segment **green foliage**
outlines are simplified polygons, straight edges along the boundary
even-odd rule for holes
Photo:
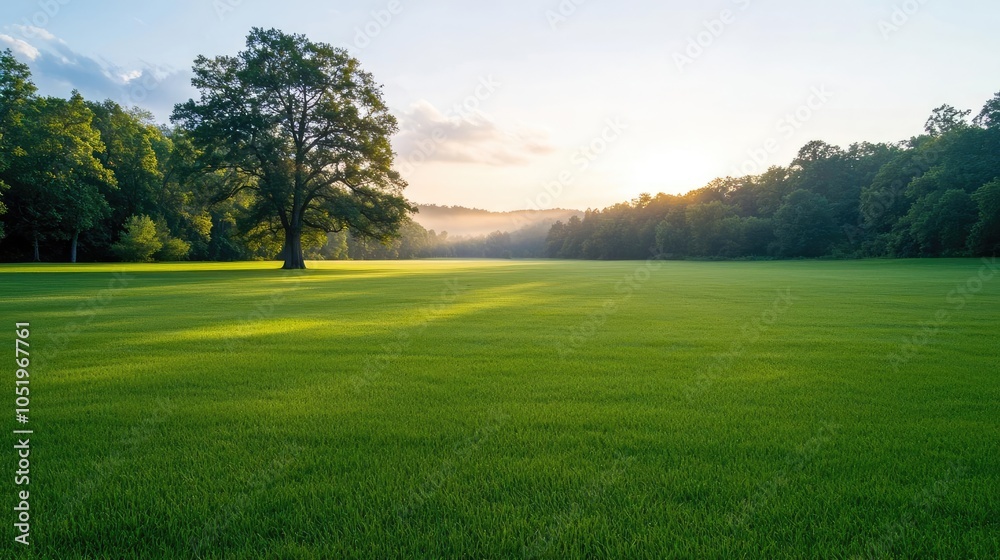
[[[191,250],[191,244],[180,239],[170,237],[161,242],[162,246],[160,250],[156,254],[156,260],[168,262],[173,262],[186,260]]]
[[[154,221],[157,235],[162,247],[154,254],[154,259],[159,261],[172,262],[182,261],[187,259],[191,251],[191,243],[171,236],[169,228],[165,221]]]
[[[668,258],[673,258],[688,255],[689,236],[687,227],[686,214],[681,212],[675,212],[666,217],[656,228],[656,241],[657,253]]]
[[[120,224],[130,216],[141,214],[157,215],[174,206],[173,204],[162,204],[160,199],[163,176],[153,144],[161,139],[162,134],[152,123],[152,115],[139,109],[127,109],[110,100],[99,103],[87,103],[88,107],[95,114],[94,125],[107,149],[100,156],[103,165],[115,176],[118,188],[106,194],[115,209],[113,223]]]
[[[34,97],[36,88],[31,80],[30,71],[27,65],[19,62],[9,48],[0,53],[0,174],[5,173],[10,163],[9,159],[15,152],[23,150],[8,138],[12,130],[22,125],[25,107]]]
[[[549,235],[545,255],[558,258],[641,259],[651,250],[669,258],[818,257],[896,256],[917,257],[988,255],[996,253],[998,209],[992,184],[1000,175],[1000,132],[995,115],[1000,115],[1000,93],[971,125],[966,121],[970,113],[945,106],[935,109],[927,124],[928,134],[897,144],[856,143],[845,150],[818,140],[805,144],[789,168],[773,167],[759,176],[717,179],[705,187],[680,196],[656,195],[643,203],[619,204],[604,210],[588,211],[581,222],[554,224]]]
[[[998,92],[983,108],[974,121],[976,125],[984,128],[991,129],[1000,128],[1000,92]]]
[[[963,190],[953,189],[941,193],[937,193],[924,197],[912,207],[905,223],[909,223],[911,236],[919,246],[921,254],[927,256],[939,255],[950,256],[963,256],[967,247],[968,235],[976,220],[977,212],[976,206],[971,197]]]
[[[920,176],[930,168],[926,163],[925,150],[908,150],[899,154],[879,169],[871,183],[863,187],[860,197],[860,209],[861,219],[860,226],[865,232],[872,233],[888,232],[901,217],[906,214],[912,202],[912,198],[908,197],[906,193],[907,187],[914,179]]]
[[[93,228],[111,210],[101,191],[115,187],[115,179],[96,157],[104,148],[99,132],[92,127],[93,116],[80,95],[75,92],[69,100],[53,98],[35,98],[26,103],[22,125],[11,131],[9,140],[16,146],[2,179],[11,186],[8,205],[13,209],[9,222],[19,234],[33,244],[35,261],[39,259],[39,243],[47,239],[76,239],[80,232]]]
[[[309,260],[349,260],[348,247],[348,233],[343,231],[334,233],[327,234],[327,242],[320,247],[307,249],[305,251],[305,258]]]
[[[967,119],[971,113],[971,110],[959,110],[949,105],[945,104],[935,109],[925,125],[925,130],[928,135],[933,136],[941,136],[959,129],[968,126]]]
[[[1000,176],[998,178],[980,188],[972,197],[978,207],[979,219],[974,226],[969,236],[969,247],[973,254],[995,256],[1000,253]]]
[[[128,218],[125,228],[121,235],[120,241],[113,246],[114,253],[122,260],[128,262],[151,262],[155,254],[164,247],[154,221],[149,216],[141,215]]]
[[[831,237],[836,229],[830,204],[825,197],[810,191],[799,190],[790,194],[775,216],[774,225],[779,254],[788,257],[815,257],[827,254],[831,244]]]
[[[427,230],[407,217],[414,209],[401,194],[406,182],[394,171],[390,138],[398,128],[375,81],[346,51],[275,30],[253,29],[244,50],[234,57],[197,58],[194,77],[202,97],[175,107],[176,129],[156,125],[148,111],[107,101],[88,102],[75,92],[69,99],[37,98],[29,70],[8,51],[0,54],[0,260],[75,258],[78,245],[88,261],[117,258],[114,242],[132,216],[153,218],[161,247],[151,257],[161,260],[231,260],[284,258],[286,267],[304,266],[304,259],[403,259],[433,257],[505,258],[548,257],[578,259],[717,258],[993,255],[998,251],[997,182],[1000,170],[1000,92],[969,122],[971,112],[944,105],[934,109],[926,124],[927,134],[894,144],[854,143],[845,149],[818,140],[805,144],[788,167],[775,166],[756,176],[719,178],[684,195],[643,194],[635,199],[557,222],[538,221],[520,230],[468,237]]]
[[[215,198],[222,200],[247,192],[252,196],[245,218],[245,231],[255,234],[283,232],[285,268],[304,268],[302,235],[309,231],[329,233],[350,229],[358,237],[384,242],[396,237],[405,217],[415,209],[400,195],[406,183],[392,167],[393,155],[390,138],[399,127],[382,99],[380,87],[347,51],[311,41],[303,36],[256,28],[248,36],[246,50],[233,57],[199,58],[195,61],[193,85],[201,91],[201,99],[177,105],[172,119],[187,128],[205,170],[224,172],[230,180]]]
[[[752,216],[741,220],[743,247],[737,255],[742,256],[763,257],[770,254],[770,249],[773,245],[775,241],[775,229],[772,219],[762,218]]]
[[[690,238],[690,249],[697,254],[714,255],[721,255],[725,244],[735,241],[733,237],[739,233],[731,226],[732,222],[727,222],[727,218],[735,217],[735,210],[717,200],[711,202],[691,205],[686,208],[686,221]]]

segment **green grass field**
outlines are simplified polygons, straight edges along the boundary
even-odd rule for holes
[[[274,270],[275,263],[150,265],[0,266],[4,344],[14,354],[15,322],[31,322],[31,547],[13,544],[16,456],[11,444],[3,454],[4,558],[999,558],[1000,550],[1000,276],[978,260],[918,261],[707,263],[468,261],[314,263],[301,275]],[[14,367],[7,367],[5,425],[14,431]]]

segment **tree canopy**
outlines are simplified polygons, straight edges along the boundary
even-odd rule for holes
[[[601,210],[587,210],[583,219],[555,224],[548,234],[545,256],[561,258],[610,259],[640,259],[655,254],[665,258],[735,258],[992,256],[1000,247],[1000,92],[969,122],[972,112],[944,105],[933,110],[925,126],[926,134],[896,143],[856,143],[845,149],[819,141],[807,142],[789,167],[774,167],[759,175],[721,178],[685,195],[648,195]]]
[[[305,268],[301,236],[309,230],[330,233],[348,230],[361,237],[385,241],[396,235],[406,215],[415,210],[401,195],[406,183],[394,169],[390,137],[397,131],[397,120],[390,114],[371,75],[361,70],[359,62],[341,49],[309,41],[305,36],[255,28],[247,38],[247,48],[236,56],[200,57],[195,62],[193,83],[201,92],[201,98],[176,106],[173,119],[189,132],[206,172],[224,172],[227,178],[216,200],[229,199],[245,192],[251,193],[247,209],[253,227],[262,233],[284,233],[284,269]]]

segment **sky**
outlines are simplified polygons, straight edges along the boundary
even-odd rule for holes
[[[189,83],[194,57],[237,54],[252,27],[276,28],[349,50],[378,81],[401,130],[393,139],[398,168],[409,184],[405,195],[416,203],[466,206],[500,211],[551,208],[601,208],[648,193],[683,193],[704,186],[716,177],[756,174],[773,165],[789,165],[801,146],[814,139],[846,147],[858,141],[900,141],[919,134],[932,109],[946,103],[976,113],[1000,88],[1000,5],[991,0],[848,0],[813,2],[782,0],[508,0],[504,2],[429,0],[322,1],[318,0],[102,0],[5,0],[0,9],[0,44],[29,65],[41,94],[65,97],[75,88],[89,99],[109,99],[150,109],[159,122],[168,122],[173,105],[198,95]]]

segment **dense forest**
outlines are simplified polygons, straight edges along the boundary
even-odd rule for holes
[[[109,101],[88,101],[76,92],[68,99],[37,96],[29,70],[8,51],[0,54],[0,261],[221,261],[274,259],[282,250],[282,239],[255,215],[253,195],[247,192],[231,197],[218,197],[221,185],[233,177],[222,172],[206,173],[199,159],[199,150],[186,129],[156,124],[150,112]],[[560,210],[537,212],[496,213],[455,207],[426,206],[432,222],[456,224],[459,236],[426,229],[411,219],[405,220],[396,239],[384,243],[344,231],[328,234],[313,231],[303,239],[304,254],[309,259],[405,259],[421,257],[472,257],[517,258],[543,255],[547,232],[555,220],[577,212]],[[468,235],[484,225],[506,226],[519,231]]]
[[[301,240],[308,259],[395,259],[441,257],[639,259],[655,254],[669,258],[993,256],[1000,247],[1000,97],[998,93],[977,116],[945,105],[933,111],[924,135],[894,144],[855,144],[845,150],[819,141],[807,144],[788,168],[773,167],[759,176],[720,179],[685,195],[643,195],[633,201],[571,217],[566,221],[528,220],[517,228],[469,238],[426,229],[411,219],[403,224],[396,239],[386,243],[342,233],[311,233]],[[256,216],[252,193],[219,198],[220,184],[232,178],[200,169],[197,145],[183,128],[157,125],[149,112],[110,101],[90,101],[74,92],[69,99],[38,96],[29,72],[9,51],[0,54],[0,261],[144,261],[272,259],[282,251],[282,239]]]
[[[709,185],[682,196],[648,195],[601,210],[588,210],[583,217],[555,224],[548,235],[545,256],[558,258],[593,259],[695,258],[910,257],[994,256],[1000,249],[1000,92],[970,121],[972,112],[945,105],[934,110],[921,136],[899,143],[857,143],[845,149],[816,140],[805,145],[789,167],[772,167],[761,175],[713,180]]]

